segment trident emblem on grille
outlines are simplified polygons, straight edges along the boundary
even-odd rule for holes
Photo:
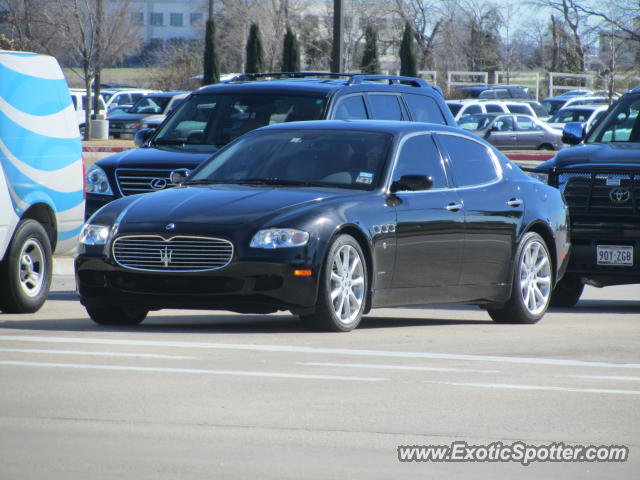
[[[160,250],[160,259],[161,263],[163,263],[166,269],[171,261],[172,254],[172,250],[168,249],[168,246],[165,246],[165,248]]]

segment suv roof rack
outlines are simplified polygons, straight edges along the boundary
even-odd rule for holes
[[[266,73],[248,73],[237,75],[226,82],[259,80],[261,78],[300,78],[326,76],[329,77],[344,77],[348,78],[347,85],[357,85],[367,81],[387,80],[389,85],[396,85],[400,84],[417,87],[427,87],[432,86],[424,80],[420,78],[403,76],[372,74],[350,73],[318,72],[270,72]]]

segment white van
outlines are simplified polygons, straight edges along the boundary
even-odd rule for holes
[[[53,57],[31,53],[0,50],[0,311],[17,313],[29,313],[37,311],[45,301],[50,286],[52,273],[52,252],[62,253],[74,249],[83,221],[84,209],[82,149],[76,117],[66,80],[57,62]]]

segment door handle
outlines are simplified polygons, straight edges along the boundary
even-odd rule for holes
[[[449,211],[457,212],[463,208],[463,204],[461,203],[450,202],[445,208]]]
[[[513,207],[518,207],[522,205],[523,204],[523,200],[518,198],[513,198],[508,201],[507,200],[507,205]]]

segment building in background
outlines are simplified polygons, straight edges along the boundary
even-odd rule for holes
[[[131,5],[131,15],[144,45],[153,48],[162,48],[167,46],[172,42],[189,42],[201,39],[203,35],[208,4],[208,0],[192,0],[188,1],[170,0],[132,0]]]

